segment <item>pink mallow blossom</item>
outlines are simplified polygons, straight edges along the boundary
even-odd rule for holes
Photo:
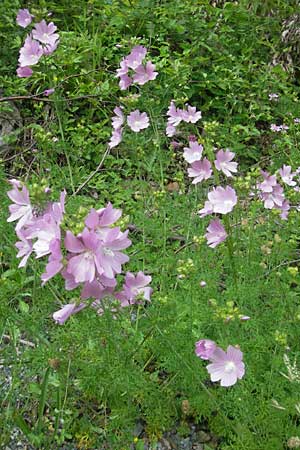
[[[96,210],[92,208],[86,218],[85,221],[86,226],[98,234],[101,239],[111,230],[110,226],[116,222],[122,215],[122,211],[119,209],[113,208],[112,204],[109,202],[106,207]]]
[[[121,90],[125,90],[131,85],[133,81],[131,77],[130,77],[126,74],[120,76],[119,86]]]
[[[262,171],[261,169],[261,172],[260,172],[264,179],[265,180],[261,183],[259,183],[257,187],[263,192],[265,193],[269,193],[273,191],[273,189],[277,184],[277,180],[275,175],[271,175],[266,171]]]
[[[108,143],[108,145],[110,149],[115,147],[119,145],[120,144],[122,140],[122,137],[123,129],[121,128],[117,129],[114,129],[111,136],[110,140]]]
[[[49,55],[53,53],[57,48],[59,43],[59,39],[57,39],[54,43],[50,44],[47,44],[43,45],[43,54],[45,55]]]
[[[277,208],[282,206],[285,199],[284,196],[283,189],[278,183],[275,187],[274,185],[272,192],[263,192],[261,193],[261,197],[264,203],[264,207],[267,209]]]
[[[115,274],[121,273],[122,264],[123,264],[129,261],[129,257],[121,252],[119,251],[126,248],[131,245],[131,241],[127,237],[129,231],[121,232],[119,227],[115,227],[117,228],[110,229],[103,237],[99,248],[97,254],[97,259],[100,263],[99,272],[109,278],[114,278]]]
[[[135,70],[140,66],[147,53],[147,49],[143,46],[139,45],[136,45],[132,50],[129,55],[125,58],[125,62],[128,68]]]
[[[200,216],[200,218],[202,218],[213,213],[213,208],[212,204],[209,201],[205,201],[205,203],[204,207],[200,210],[199,209],[198,213]]]
[[[189,147],[184,147],[184,151],[183,156],[186,161],[190,164],[201,160],[203,151],[203,146],[196,141],[189,140]]]
[[[20,240],[21,241],[17,241],[15,245],[19,251],[18,250],[17,258],[22,258],[18,266],[19,268],[24,267],[26,266],[27,262],[28,259],[32,252],[32,244],[31,240],[27,239],[26,234],[27,233],[22,230],[18,230],[20,231],[17,231],[17,235]]]
[[[278,171],[281,178],[283,182],[284,183],[289,186],[296,186],[297,183],[293,180],[294,176],[296,176],[296,173],[292,173],[292,169],[291,166],[283,165],[283,167]]]
[[[222,224],[219,219],[213,219],[207,228],[207,232],[205,235],[206,240],[207,238],[207,243],[209,247],[214,248],[221,243],[227,238],[227,234]]]
[[[56,323],[62,326],[71,315],[75,314],[87,306],[86,304],[82,303],[78,306],[74,303],[70,304],[68,304],[64,306],[64,307],[57,311],[53,314],[53,318]]]
[[[148,61],[145,66],[143,65],[138,66],[135,70],[135,74],[133,76],[133,82],[139,84],[139,85],[143,85],[149,81],[155,80],[159,72],[155,72],[155,65],[150,61]]]
[[[42,282],[42,286],[43,285],[50,279],[60,272],[62,271],[63,267],[64,267],[62,262],[63,258],[63,256],[61,250],[61,240],[59,239],[52,239],[49,245],[50,256],[49,257],[48,262],[46,266],[45,272],[41,275]]]
[[[286,199],[285,199],[282,204],[278,209],[282,210],[280,216],[282,220],[288,220],[288,216],[290,208],[290,204],[288,200]]]
[[[177,127],[183,119],[182,115],[183,111],[175,106],[174,102],[172,101],[171,101],[167,112],[168,120],[168,124]]]
[[[27,66],[23,66],[25,67],[19,67],[16,72],[17,72],[17,76],[20,78],[29,78],[32,74],[33,72],[31,68]]]
[[[112,117],[112,124],[113,130],[112,135],[108,144],[109,148],[113,148],[117,146],[121,142],[122,138],[122,133],[123,131],[122,126],[124,122],[125,118],[122,109],[124,108],[120,107],[116,107],[114,110],[115,116]]]
[[[200,120],[202,116],[202,114],[201,112],[196,110],[196,107],[193,107],[187,104],[186,107],[187,109],[182,111],[182,120],[187,123],[193,123],[193,124]]]
[[[245,371],[245,367],[243,361],[243,353],[238,349],[230,345],[227,349],[227,353],[220,348],[218,346],[210,357],[212,363],[207,366],[207,370],[210,376],[212,382],[221,381],[220,385],[224,387],[228,387],[234,385],[237,381],[239,379],[243,378]]]
[[[127,123],[131,130],[135,132],[138,132],[149,127],[149,118],[145,111],[142,113],[138,110],[136,110],[132,112],[127,116]]]
[[[25,42],[23,46],[20,50],[20,55],[18,60],[20,65],[20,67],[31,66],[36,64],[40,61],[39,60],[43,54],[43,50],[39,43],[36,41],[32,39],[31,35],[28,35],[25,40]]]
[[[232,161],[235,155],[235,153],[228,150],[222,151],[224,150],[219,150],[217,153],[215,162],[215,166],[218,171],[222,171],[227,177],[231,177],[232,173],[236,173],[237,171],[237,163]]]
[[[43,44],[48,44],[51,46],[55,45],[56,41],[59,39],[59,35],[54,32],[58,29],[57,28],[52,21],[48,25],[45,20],[42,20],[42,21],[36,24],[33,30],[32,35],[33,33],[33,38],[37,40]]]
[[[25,28],[32,22],[32,18],[35,17],[31,14],[30,13],[28,9],[20,9],[18,12],[16,19],[17,24],[23,28]]]
[[[139,271],[136,276],[132,272],[127,272],[125,278],[125,282],[123,286],[123,290],[115,296],[121,301],[121,306],[125,307],[135,303],[135,302],[141,298],[147,301],[150,301],[150,297],[152,292],[152,288],[148,286],[152,279],[151,276],[147,276],[141,271]]]
[[[207,339],[204,339],[197,341],[195,345],[195,352],[197,356],[203,360],[209,360],[212,355],[217,347],[215,342],[211,340]]]
[[[226,214],[232,211],[237,202],[237,198],[235,190],[229,186],[224,187],[218,186],[208,193],[208,199],[212,207],[214,213]]]
[[[12,180],[9,182],[13,185],[13,189],[7,192],[8,197],[14,202],[9,206],[9,210],[11,214],[7,220],[7,222],[12,222],[18,220],[16,227],[16,231],[20,230],[25,224],[31,223],[33,216],[33,209],[30,200],[29,196],[29,192],[26,186],[16,180]]]
[[[201,161],[196,161],[192,163],[190,168],[188,168],[188,176],[195,179],[192,182],[192,184],[197,184],[205,180],[209,179],[212,173],[212,170],[210,161],[206,158],[205,158]]]
[[[119,107],[115,107],[113,111],[115,114],[116,115],[112,117],[112,125],[113,129],[120,129],[124,122],[125,118],[122,110],[124,108],[121,106]]]
[[[67,272],[73,276],[76,283],[91,282],[94,280],[97,273],[101,275],[103,271],[99,257],[99,250],[101,243],[96,233],[85,228],[79,237],[75,237],[71,231],[67,230],[64,243],[66,250],[72,254],[68,261]]]

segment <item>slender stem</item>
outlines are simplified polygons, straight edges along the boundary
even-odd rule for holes
[[[226,243],[231,264],[232,272],[235,285],[237,285],[237,275],[234,257],[233,244],[230,220],[228,215],[224,215],[224,222],[226,231],[228,236],[226,240]]]
[[[59,127],[60,132],[61,136],[64,146],[64,152],[66,159],[69,173],[71,186],[73,194],[75,193],[75,189],[74,184],[72,172],[70,161],[68,153],[66,146],[64,132],[61,119],[60,112],[58,108],[58,106],[55,102],[56,113],[58,121]]]
[[[37,434],[41,434],[43,417],[46,399],[46,395],[48,384],[50,372],[51,368],[49,366],[46,370],[43,381],[41,389],[41,394],[38,411],[38,418],[36,428]]]

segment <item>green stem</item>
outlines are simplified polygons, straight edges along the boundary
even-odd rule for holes
[[[60,113],[57,102],[55,101],[56,114],[57,116],[59,127],[61,138],[63,142],[64,152],[67,163],[69,173],[70,181],[71,186],[73,195],[75,194],[75,190],[72,172],[70,161],[70,160],[66,146],[65,138]]]
[[[224,218],[225,229],[227,233],[228,236],[226,240],[227,250],[228,248],[229,259],[231,263],[232,272],[235,285],[237,285],[237,275],[234,257],[233,244],[230,220],[228,215],[225,215]]]
[[[43,381],[41,389],[41,394],[38,411],[38,418],[36,426],[37,435],[41,433],[43,417],[46,399],[46,395],[49,379],[50,372],[51,368],[49,366],[46,370]]]

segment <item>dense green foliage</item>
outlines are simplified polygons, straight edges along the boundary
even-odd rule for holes
[[[179,0],[167,1],[144,0],[34,1],[4,0],[0,6],[0,38],[8,44],[0,50],[0,94],[6,97],[41,94],[38,98],[0,102],[0,116],[20,114],[21,121],[6,139],[8,144],[2,147],[1,191],[2,211],[0,230],[3,238],[1,252],[0,305],[1,364],[11,367],[11,387],[4,392],[0,374],[0,446],[9,442],[12,427],[18,426],[36,448],[55,449],[70,440],[81,448],[129,449],[133,441],[140,450],[142,438],[133,440],[136,421],[142,421],[153,448],[165,431],[180,426],[183,436],[189,422],[197,423],[217,437],[219,450],[277,450],[284,449],[289,437],[299,435],[299,379],[287,379],[284,355],[288,354],[291,362],[299,356],[300,285],[299,262],[299,212],[293,207],[286,223],[247,196],[260,167],[274,172],[284,164],[300,167],[300,124],[294,124],[294,118],[300,117],[299,85],[295,74],[299,68],[283,66],[281,56],[294,49],[285,47],[281,39],[283,22],[296,12],[296,2],[285,0],[221,2]],[[131,225],[132,245],[126,270],[142,270],[152,275],[153,301],[146,307],[135,306],[118,312],[116,317],[108,311],[100,317],[91,309],[85,309],[60,327],[52,319],[53,312],[79,294],[63,290],[63,281],[58,276],[41,288],[40,277],[45,263],[32,259],[25,269],[18,269],[13,226],[5,221],[8,215],[7,178],[24,179],[33,191],[43,178],[52,189],[54,199],[64,187],[68,194],[67,211],[74,230],[90,207],[102,208],[109,201],[123,210],[123,226]],[[228,253],[224,244],[214,249],[208,248],[203,238],[208,221],[195,215],[206,199],[207,185],[192,186],[187,176],[181,147],[174,149],[165,135],[166,113],[171,98],[181,107],[187,102],[203,112],[199,127],[189,127],[207,145],[235,151],[240,171],[233,184],[243,202],[231,217],[234,254]],[[18,8],[27,8],[40,20],[50,11],[59,31],[60,41],[57,51],[35,67],[31,78],[18,78],[15,74],[19,50],[26,32],[15,24]],[[205,364],[194,355],[194,343],[201,338],[211,338],[224,348],[231,344],[241,346],[247,373],[234,387],[226,389],[209,382]],[[159,74],[158,78],[139,89],[120,92],[115,74],[120,61],[137,43],[146,46]],[[152,126],[138,134],[126,132],[122,143],[106,157],[102,168],[84,185],[103,157],[111,132],[112,110],[120,103],[128,110],[139,109],[148,113]],[[271,123],[289,125],[288,133],[272,133]],[[300,203],[300,194],[290,191],[290,201]],[[48,88],[56,88],[52,96],[46,97],[41,93]],[[269,101],[269,93],[279,94],[278,102]],[[251,316],[248,322],[238,320],[238,314]],[[35,347],[20,344],[20,338],[34,343]],[[183,412],[182,403],[188,400],[188,412]],[[201,279],[207,282],[205,289],[199,286]]]

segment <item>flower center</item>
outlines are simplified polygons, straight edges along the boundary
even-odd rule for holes
[[[231,361],[230,361],[226,363],[225,366],[225,371],[226,373],[230,373],[236,369],[235,363]]]
[[[109,248],[107,247],[103,247],[103,253],[108,256],[114,256],[114,252]]]

